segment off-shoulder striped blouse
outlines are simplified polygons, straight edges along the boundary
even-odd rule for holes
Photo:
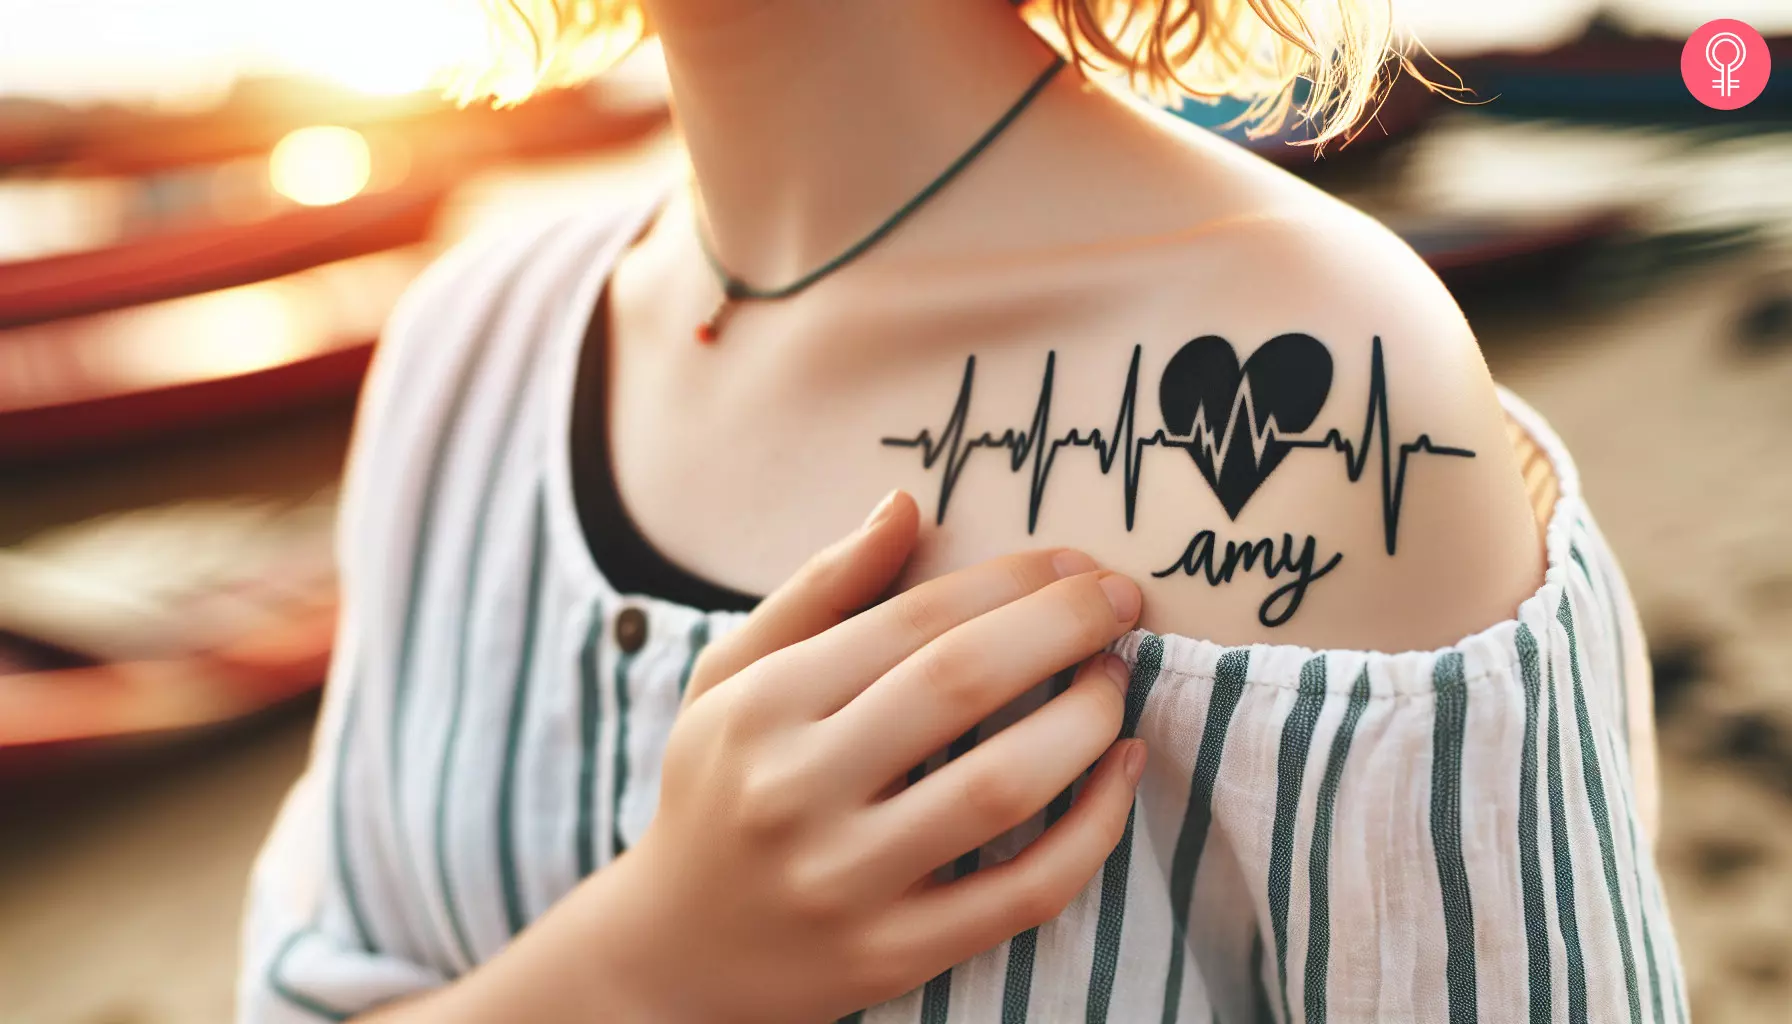
[[[1581,496],[1573,463],[1541,419],[1504,393],[1509,418],[1557,495],[1547,515],[1547,577],[1514,617],[1437,652],[1392,654],[1216,644],[1134,631],[1115,647],[1133,670],[1124,729],[1149,740],[1150,758],[1123,841],[1065,914],[853,1019],[869,1024],[1060,1022],[1686,1021],[1681,965],[1632,777],[1629,677],[1642,648],[1625,583]],[[574,367],[587,316],[640,212],[585,216],[464,244],[432,269],[399,307],[375,367],[347,482],[340,546],[345,612],[314,751],[255,867],[244,933],[239,1016],[249,1022],[339,1020],[448,981],[498,953],[531,920],[640,836],[655,808],[662,751],[696,653],[741,618],[614,591],[593,563],[572,502],[567,438]],[[1012,854],[1066,804],[1062,798],[1031,826],[957,865],[961,872]]]

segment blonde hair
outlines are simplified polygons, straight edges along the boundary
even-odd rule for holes
[[[1122,77],[1134,89],[1162,103],[1186,97],[1206,102],[1232,96],[1249,104],[1240,119],[1255,137],[1276,132],[1293,116],[1310,123],[1305,142],[1316,145],[1346,135],[1372,110],[1387,78],[1383,68],[1395,47],[1389,0],[1023,0],[1018,5],[1038,32],[1088,74]],[[460,76],[451,89],[462,101],[490,98],[499,103],[516,102],[541,89],[573,84],[605,70],[638,46],[648,29],[638,0],[481,0],[492,16],[491,62]],[[1305,83],[1305,97],[1295,105],[1296,84]],[[1406,57],[1396,54],[1397,66],[1414,71]]]

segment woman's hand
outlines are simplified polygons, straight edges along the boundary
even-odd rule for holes
[[[1127,676],[1120,660],[1104,653],[1085,664],[1067,691],[910,788],[899,789],[907,771],[1042,680],[1104,648],[1136,622],[1141,601],[1135,584],[1071,550],[1010,555],[921,585],[849,618],[887,589],[913,548],[918,514],[911,498],[888,498],[862,530],[823,552],[703,659],[666,752],[657,814],[641,843],[603,873],[593,888],[593,926],[603,930],[618,1008],[643,1021],[822,1021],[898,995],[955,964],[1059,913],[1096,872],[1121,835],[1145,752],[1136,740],[1111,748],[1121,724]],[[931,872],[1031,818],[1100,757],[1075,807],[1019,856],[956,881],[935,882]]]
[[[1047,550],[1004,557],[925,583],[861,612],[889,589],[915,545],[918,514],[912,499],[898,492],[886,500],[859,531],[819,554],[699,661],[665,755],[657,813],[641,842],[558,903],[499,956],[450,988],[374,1015],[377,1020],[591,1022],[652,1024],[827,1021],[910,990],[947,968],[1057,915],[1097,871],[1122,834],[1146,752],[1138,740],[1117,744],[1127,680],[1122,661],[1100,651],[1135,624],[1142,600],[1134,583],[1072,550]],[[907,772],[1034,685],[1090,656],[1066,691],[913,786],[902,788]],[[1073,808],[1015,858],[946,883],[932,872],[1031,818],[1099,759]]]

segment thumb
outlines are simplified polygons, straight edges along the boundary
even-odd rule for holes
[[[917,537],[919,514],[914,498],[897,489],[882,499],[859,529],[818,552],[772,594],[764,598],[740,627],[707,646],[693,669],[684,700],[687,704],[709,689],[771,653],[817,635],[868,607],[887,591],[912,553]]]

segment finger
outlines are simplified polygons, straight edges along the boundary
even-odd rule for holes
[[[1132,810],[1134,793],[1146,759],[1143,741],[1129,740],[1118,743],[1103,757],[1069,812],[1016,857],[942,886],[921,890],[898,904],[879,930],[878,947],[897,962],[913,965],[915,976],[929,976],[974,956],[1027,929],[1040,926],[1061,913],[1094,876],[1121,839]]]
[[[886,673],[823,725],[822,739],[840,748],[840,764],[850,765],[867,793],[881,788],[890,777],[918,763],[1039,682],[1096,653],[1134,626],[1142,599],[1132,580],[1113,572],[1093,572],[1067,578],[953,628]]]
[[[918,511],[912,497],[899,490],[889,493],[874,509],[860,529],[822,550],[803,565],[789,580],[764,599],[741,626],[708,646],[693,670],[685,698],[687,702],[724,679],[729,678],[766,655],[809,638],[837,624],[874,602],[890,587],[911,553],[917,537]]]
[[[1111,654],[1101,654],[1084,664],[1069,687],[1038,709],[871,811],[871,827],[892,839],[880,845],[879,867],[893,891],[899,891],[919,876],[974,850],[1032,817],[1067,788],[1111,745],[1121,729],[1128,675],[1125,663]]]
[[[1097,565],[1087,554],[1071,549],[1045,549],[998,557],[920,584],[780,655],[793,675],[811,680],[810,711],[819,717],[833,713],[920,648],[963,623],[1036,592],[1061,579],[1093,571]]]

